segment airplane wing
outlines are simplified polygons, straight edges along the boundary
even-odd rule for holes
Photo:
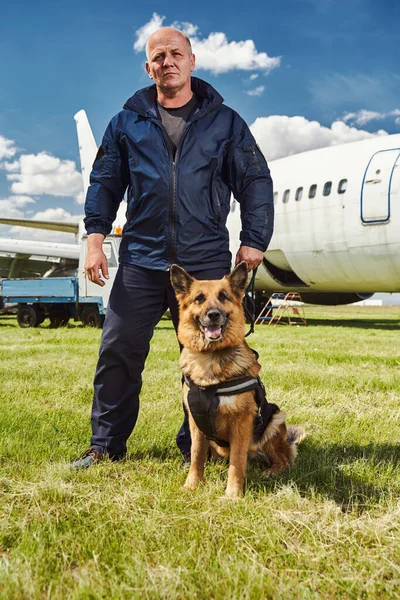
[[[16,239],[0,238],[0,278],[27,278],[47,276],[71,276],[75,275],[79,261],[79,244],[54,243],[41,242],[30,240],[22,240]]]
[[[0,253],[10,255],[39,256],[54,258],[79,259],[80,246],[78,244],[41,242],[34,240],[25,240],[5,238],[0,238]]]
[[[67,222],[45,221],[36,220],[20,218],[0,218],[0,224],[5,224],[15,226],[21,226],[42,229],[65,232],[70,233],[77,234],[79,230],[79,224],[74,222]]]

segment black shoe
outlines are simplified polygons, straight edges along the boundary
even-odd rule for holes
[[[191,453],[189,452],[183,452],[181,453],[182,459],[182,467],[184,470],[188,470],[190,468],[191,462]]]
[[[84,452],[80,458],[72,463],[71,467],[74,469],[85,469],[97,464],[108,456],[106,452],[102,452],[97,450],[93,448],[90,448]]]

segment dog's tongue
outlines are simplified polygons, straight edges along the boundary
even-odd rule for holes
[[[216,325],[211,325],[205,328],[205,330],[206,336],[210,339],[216,339],[220,337],[221,333],[221,327]]]

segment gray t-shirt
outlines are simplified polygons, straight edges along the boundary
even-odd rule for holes
[[[173,156],[175,157],[176,150],[179,145],[185,125],[197,102],[198,101],[194,93],[190,101],[181,107],[175,108],[164,108],[157,100],[157,105],[162,123],[168,135],[168,143]]]

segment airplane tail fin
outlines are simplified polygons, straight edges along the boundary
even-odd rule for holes
[[[89,180],[92,167],[97,151],[97,147],[85,110],[81,110],[74,115],[76,123],[79,148],[84,191],[85,195],[89,186]]]

